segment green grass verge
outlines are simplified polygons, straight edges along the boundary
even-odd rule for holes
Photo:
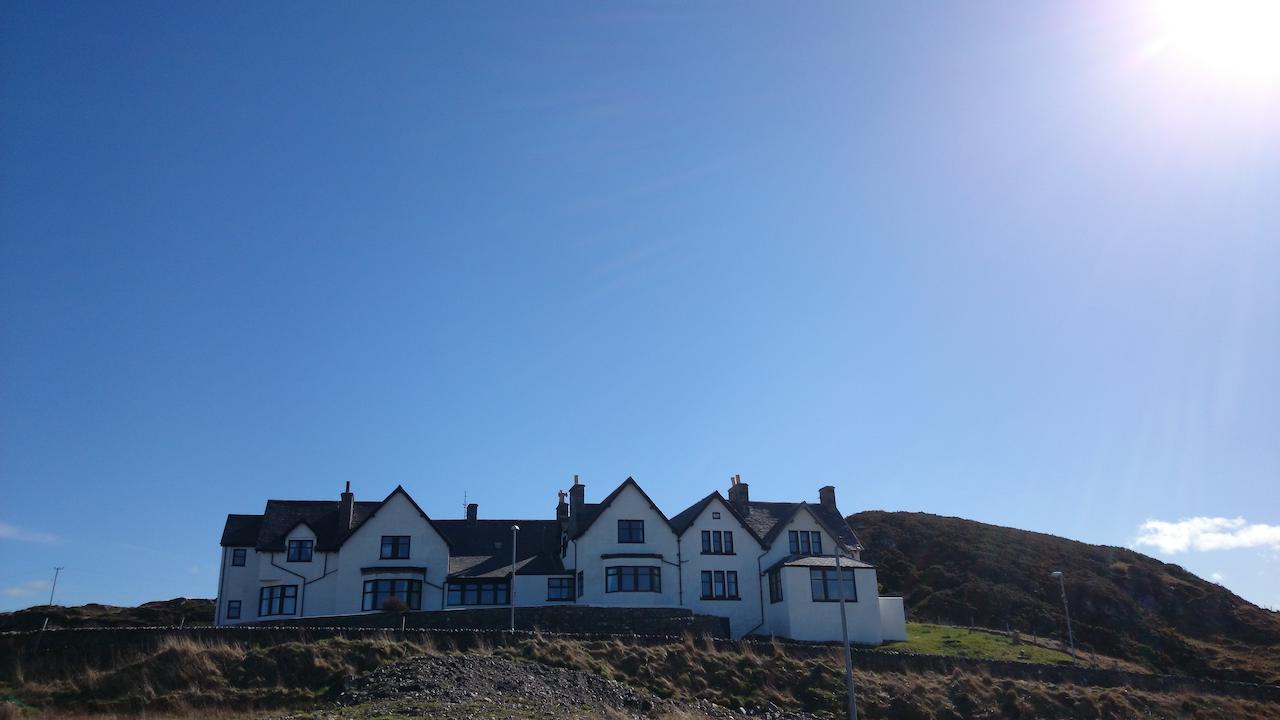
[[[969,629],[922,623],[907,623],[908,641],[887,643],[880,647],[885,650],[997,660],[1010,660],[1048,664],[1070,662],[1070,657],[1067,653],[1031,644],[1025,641],[1016,646],[1008,636],[977,629]]]

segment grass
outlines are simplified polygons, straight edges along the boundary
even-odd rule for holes
[[[682,703],[697,699],[737,708],[772,704],[835,719],[843,712],[843,665],[839,652],[790,654],[782,643],[720,648],[695,638],[659,645],[628,644],[617,640],[581,641],[537,636],[507,645],[468,643],[461,637],[437,644],[382,639],[295,641],[253,646],[175,637],[105,659],[72,654],[46,655],[23,664],[0,665],[0,697],[19,697],[25,707],[0,701],[0,720],[104,720],[111,717],[248,718],[294,713],[309,720],[399,720],[404,717],[444,717],[434,707],[393,702],[336,710],[329,702],[348,677],[409,656],[436,653],[504,656],[595,673]],[[959,720],[973,717],[1095,720],[1100,717],[1186,718],[1229,720],[1275,717],[1273,705],[1231,697],[1178,691],[1160,692],[995,678],[984,672],[872,672],[860,669],[855,672],[864,717],[922,720]],[[972,651],[995,655],[1019,648],[991,633],[919,625],[903,649],[957,648],[945,641],[958,639]],[[518,699],[469,708],[460,716],[457,705],[448,709],[450,717],[489,718],[530,718],[539,716]],[[582,717],[612,717],[607,709],[583,708]],[[575,713],[566,713],[556,720],[578,720]]]
[[[1020,644],[1015,644],[1010,637],[1000,633],[979,629],[971,629],[923,623],[907,623],[908,640],[904,642],[886,643],[881,649],[894,651],[995,660],[1008,660],[1050,664],[1069,663],[1071,659],[1068,653],[1038,645],[1030,644],[1031,638],[1022,638]]]

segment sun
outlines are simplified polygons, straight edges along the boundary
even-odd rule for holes
[[[1155,38],[1150,48],[1153,55],[1168,55],[1234,80],[1271,84],[1280,83],[1280,0],[1150,0],[1155,28]]]

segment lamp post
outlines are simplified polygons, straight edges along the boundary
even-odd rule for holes
[[[845,667],[849,720],[857,720],[855,690],[852,672],[852,663],[846,616],[846,602],[843,584],[843,572],[841,562],[840,550],[837,545],[835,556],[836,573],[842,634],[842,643]]]
[[[65,568],[61,566],[55,568],[55,574],[52,582],[49,601],[49,605],[52,606],[54,598],[54,593],[56,590],[56,586],[58,578],[60,571]]]
[[[1076,662],[1076,655],[1074,647],[1074,642],[1065,588],[1064,573],[1061,571],[1052,571],[1051,576],[1059,580],[1062,599],[1064,607],[1064,613],[1066,620],[1071,655],[1073,666]]]
[[[514,524],[511,526],[512,536],[511,544],[512,548],[511,575],[509,591],[509,597],[511,605],[511,630],[514,634],[516,627],[515,623],[516,603],[516,558],[517,534],[520,529],[518,525]]]

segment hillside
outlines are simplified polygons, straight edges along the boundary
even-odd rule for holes
[[[191,625],[212,625],[215,601],[206,599],[175,598],[170,600],[148,602],[136,607],[121,607],[93,603],[81,606],[70,607],[41,605],[13,612],[0,613],[0,631],[31,630],[40,629],[48,617],[50,627],[59,628],[132,627]]]
[[[1067,592],[1078,646],[1140,663],[1159,671],[1255,682],[1280,683],[1280,615],[1251,604],[1222,587],[1191,574],[1179,567],[1124,548],[1091,545],[1054,536],[922,513],[870,511],[848,517],[865,547],[864,558],[878,566],[880,586],[888,594],[903,594],[911,621],[986,626],[1066,639],[1059,587],[1048,573],[1061,569],[1068,577]]]

